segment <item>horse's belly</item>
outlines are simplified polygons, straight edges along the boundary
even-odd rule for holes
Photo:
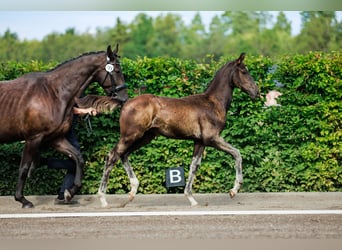
[[[160,123],[159,129],[159,133],[167,137],[172,138],[179,139],[183,138],[186,139],[200,139],[201,135],[200,128],[197,123],[189,121],[187,121],[183,119],[178,119],[180,120],[175,120],[166,122],[164,123]]]
[[[12,131],[4,131],[0,130],[0,142],[3,143],[9,143],[19,141],[24,139],[21,135],[17,133],[13,133]]]

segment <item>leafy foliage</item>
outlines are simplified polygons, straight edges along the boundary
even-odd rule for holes
[[[341,52],[324,53],[320,52],[312,52],[307,54],[281,57],[274,59],[262,56],[246,56],[246,64],[263,94],[275,88],[284,94],[277,99],[282,106],[265,108],[262,99],[253,101],[239,89],[235,90],[232,105],[228,113],[226,127],[222,133],[224,139],[240,150],[243,160],[244,183],[242,191],[247,192],[323,191],[342,191],[342,104],[341,100],[342,86],[341,80],[342,72],[341,64],[342,56]],[[178,97],[203,92],[218,68],[233,57],[222,57],[216,61],[213,56],[209,56],[201,63],[191,60],[140,57],[135,60],[123,59],[122,64],[131,97],[144,93],[152,93],[163,96]],[[130,160],[140,182],[139,193],[166,193],[165,182],[165,168],[183,166],[187,177],[192,154],[192,141],[172,140],[160,137],[131,155]],[[82,193],[96,193],[102,175],[105,157],[119,139],[119,111],[91,118],[92,133],[87,132],[85,120],[80,119],[77,127],[83,155],[86,162]],[[194,192],[227,192],[233,184],[235,175],[234,161],[231,156],[211,148],[206,148],[200,168],[194,183]],[[23,145],[20,142],[0,145],[0,159],[2,163],[0,187],[0,195],[7,195],[14,192],[21,152]],[[62,173],[44,168],[36,169],[24,191],[29,194],[50,194],[55,192],[62,180]],[[43,65],[36,61],[28,63],[5,63],[0,66],[0,79],[10,79],[30,71],[42,70],[52,67],[52,64]],[[120,162],[111,173],[108,189],[108,193],[125,193],[129,191],[129,181]],[[92,85],[86,92],[104,94],[98,85]],[[42,154],[52,154],[48,150]],[[176,192],[183,191],[177,188]]]

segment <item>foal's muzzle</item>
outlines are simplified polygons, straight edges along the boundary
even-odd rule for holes
[[[128,98],[127,96],[123,96],[119,94],[120,91],[125,89],[127,88],[127,84],[125,82],[124,84],[117,86],[113,88],[109,95],[114,99],[120,101],[122,103],[126,102]]]

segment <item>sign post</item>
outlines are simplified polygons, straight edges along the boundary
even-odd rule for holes
[[[177,167],[173,168],[170,168],[166,169],[166,188],[174,187],[185,186],[184,168],[182,167]]]

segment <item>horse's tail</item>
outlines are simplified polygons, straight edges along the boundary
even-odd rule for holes
[[[98,113],[106,113],[114,111],[117,107],[121,105],[121,102],[120,102],[116,100],[111,97],[107,96],[87,95],[87,96],[80,98],[75,98],[76,105],[80,108],[95,108]]]

